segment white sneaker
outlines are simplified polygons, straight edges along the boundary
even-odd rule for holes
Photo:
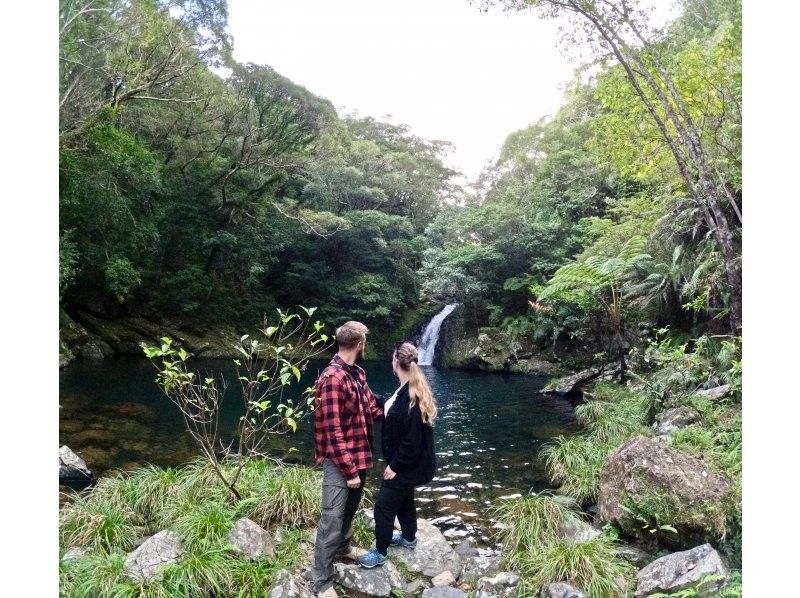
[[[319,593],[317,593],[317,597],[320,598],[338,598],[338,595],[336,591],[333,586],[332,586],[323,592]]]

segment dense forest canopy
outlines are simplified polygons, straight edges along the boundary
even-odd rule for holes
[[[490,324],[533,338],[543,346],[574,335],[596,341],[603,350],[623,350],[639,331],[667,325],[690,334],[698,329],[737,333],[741,321],[741,6],[739,0],[685,0],[681,16],[663,31],[651,31],[636,2],[502,2],[509,11],[536,7],[547,16],[572,18],[564,43],[584,40],[594,51],[593,62],[578,72],[557,114],[509,135],[497,159],[470,187],[460,188],[456,172],[444,165],[448,142],[418,138],[408,127],[338,114],[329,100],[317,96],[265,65],[236,63],[226,29],[227,9],[224,0],[63,0],[60,6],[60,301],[65,310],[84,310],[109,317],[128,315],[248,327],[276,307],[297,304],[318,306],[321,317],[333,324],[352,317],[384,331],[425,302],[462,302],[475,326]]]

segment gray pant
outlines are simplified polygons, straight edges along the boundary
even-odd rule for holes
[[[361,501],[366,471],[358,471],[362,482],[357,490],[348,488],[344,476],[332,461],[325,459],[322,464],[323,474],[322,513],[317,532],[312,575],[316,591],[323,592],[333,585],[333,562],[336,555],[348,551],[353,533],[352,528],[352,521]]]

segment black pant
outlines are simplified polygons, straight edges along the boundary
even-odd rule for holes
[[[383,480],[379,492],[374,508],[376,543],[376,548],[382,555],[386,555],[392,537],[395,517],[399,520],[403,537],[410,541],[415,539],[417,530],[416,511],[414,499],[414,486],[408,485],[392,480]]]

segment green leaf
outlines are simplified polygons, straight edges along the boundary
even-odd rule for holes
[[[301,372],[298,367],[292,366],[291,368],[298,382],[301,378]]]
[[[180,348],[179,352],[179,356],[182,361],[186,361],[189,355],[187,351],[183,348]]]
[[[297,427],[297,423],[296,422],[293,418],[289,417],[287,417],[285,421],[287,425],[291,428],[293,432],[296,432]]]
[[[272,326],[266,328],[266,335],[268,338],[272,336],[278,329],[278,327]]]

